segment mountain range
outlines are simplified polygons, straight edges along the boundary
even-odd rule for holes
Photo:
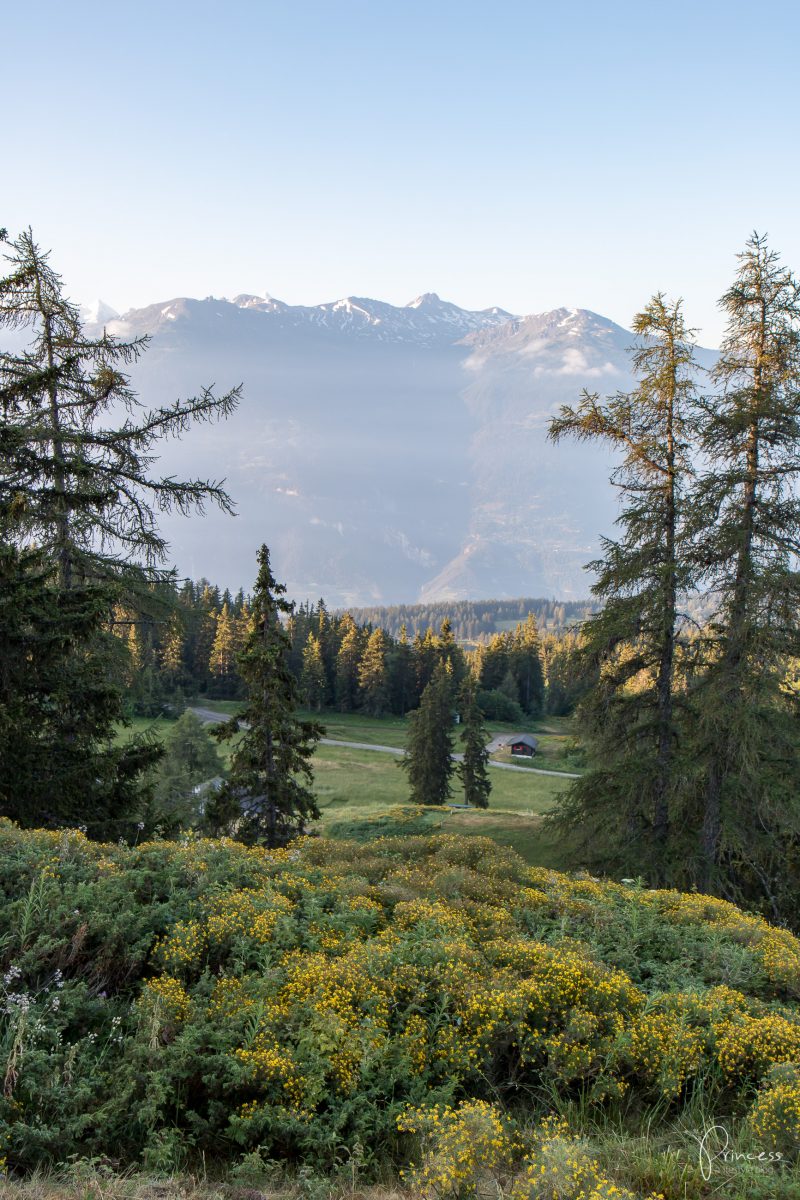
[[[497,308],[469,312],[428,292],[403,307],[356,296],[317,306],[292,306],[268,296],[240,295],[231,300],[177,298],[118,315],[104,304],[85,313],[89,325],[126,339],[147,333],[151,345],[133,371],[133,384],[145,405],[162,404],[213,382],[220,391],[243,382],[243,404],[224,424],[199,427],[163,448],[160,470],[225,480],[239,512],[236,520],[213,511],[202,518],[165,517],[163,524],[182,574],[204,576],[234,588],[252,583],[257,545],[269,544],[276,573],[296,599],[324,597],[330,606],[516,596],[585,597],[592,581],[583,566],[596,555],[600,535],[612,533],[616,501],[608,479],[613,460],[598,446],[547,442],[547,424],[561,404],[576,402],[583,388],[606,393],[630,387],[630,332],[592,311],[566,308],[520,317]]]

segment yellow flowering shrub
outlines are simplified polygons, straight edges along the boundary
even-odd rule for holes
[[[455,1110],[452,1106],[409,1108],[397,1118],[397,1127],[400,1132],[416,1135],[420,1148],[420,1161],[412,1163],[410,1171],[402,1173],[407,1183],[417,1192],[426,1197],[459,1197],[474,1193],[483,1175],[509,1163],[515,1151],[515,1143],[507,1121],[495,1106],[483,1101],[462,1101]]]
[[[749,1124],[759,1144],[769,1147],[786,1156],[796,1158],[800,1150],[800,1068],[793,1066],[773,1068],[749,1115]]]
[[[285,1048],[263,1036],[258,1035],[249,1048],[238,1048],[235,1053],[236,1057],[246,1069],[249,1079],[258,1085],[278,1085],[278,1103],[285,1103],[298,1110],[302,1109],[304,1094],[302,1082],[294,1059]]]
[[[629,1032],[629,1052],[633,1071],[654,1084],[661,1095],[667,1098],[678,1096],[682,1092],[687,1080],[698,1071],[703,1061],[705,1046],[703,1031],[688,1024],[679,1014],[655,1008],[637,1015],[632,1021]]]
[[[189,995],[179,980],[170,976],[162,976],[147,981],[144,993],[144,998],[153,1000],[162,1008],[166,1018],[175,1021],[186,1021],[191,1011],[192,1003]]]
[[[720,1118],[747,1119],[753,1137],[788,1146],[793,1136],[797,1082],[791,1064],[800,1064],[800,1010],[793,999],[800,948],[792,935],[721,901],[530,869],[512,852],[481,838],[440,836],[376,839],[365,845],[308,838],[275,852],[222,839],[100,847],[78,835],[14,829],[0,820],[0,935],[6,980],[0,1031],[11,1056],[0,1119],[9,1128],[12,1166],[29,1153],[136,1155],[163,1136],[187,1139],[195,1151],[253,1152],[326,1169],[356,1142],[368,1148],[376,1164],[396,1158],[400,1136],[421,1139],[412,1181],[419,1191],[453,1193],[478,1189],[492,1171],[519,1199],[629,1197],[601,1168],[584,1142],[549,1124],[533,1136],[526,1164],[506,1112],[527,1102],[532,1121],[554,1093],[620,1120],[661,1120],[691,1087]],[[92,1123],[95,1111],[105,1114],[102,1131]]]
[[[540,1123],[532,1138],[532,1146],[523,1159],[522,1170],[515,1179],[510,1191],[510,1200],[665,1200],[661,1195],[652,1192],[643,1197],[619,1185],[604,1172],[582,1139],[570,1132],[568,1124],[564,1118],[550,1117]]]
[[[752,1016],[746,1013],[740,1013],[714,1026],[716,1057],[722,1071],[728,1079],[742,1080],[753,1077],[760,1079],[773,1065],[800,1061],[800,1019],[792,1020],[776,1013],[769,1013],[762,1016]]]

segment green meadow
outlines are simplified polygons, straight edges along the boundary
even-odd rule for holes
[[[314,757],[315,788],[322,816],[317,829],[324,837],[366,839],[403,833],[446,832],[490,837],[499,844],[513,847],[530,865],[562,866],[558,845],[542,832],[542,815],[552,808],[569,785],[569,778],[538,774],[533,770],[522,772],[493,769],[490,807],[487,811],[425,808],[409,805],[406,776],[399,766],[400,757],[383,752],[321,743]],[[389,746],[400,749],[405,745],[407,722],[400,717],[372,718],[359,714],[322,714],[327,737],[337,741]],[[540,740],[540,752],[531,764],[515,759],[513,764],[567,771],[575,768],[567,720],[552,718],[528,725]],[[135,718],[119,735],[124,738],[150,729],[163,739],[173,727],[172,721]],[[202,707],[231,716],[241,706],[235,701],[202,701]],[[514,731],[513,727],[493,723],[488,728],[491,735]],[[452,804],[460,803],[458,779],[454,776]],[[222,757],[229,758],[231,743],[221,743]],[[501,752],[494,756],[500,761],[513,761]],[[303,714],[318,719],[316,714]]]

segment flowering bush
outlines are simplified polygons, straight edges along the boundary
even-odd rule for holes
[[[800,1067],[793,1064],[774,1067],[770,1071],[765,1084],[750,1114],[750,1125],[758,1141],[791,1158],[796,1158],[800,1149]]]
[[[537,1118],[554,1094],[611,1109],[618,1104],[644,1122],[701,1088],[708,1111],[744,1116],[757,1097],[750,1120],[753,1131],[790,1130],[796,1085],[773,1071],[800,1062],[800,1015],[795,1003],[800,948],[792,936],[717,900],[626,887],[529,868],[514,854],[485,839],[442,836],[375,839],[364,845],[310,838],[278,851],[202,839],[131,847],[93,844],[79,833],[25,832],[0,822],[0,946],[0,1115],[9,1162],[18,1167],[80,1155],[104,1155],[121,1162],[254,1153],[328,1170],[346,1147],[367,1146],[374,1165],[411,1154],[415,1187],[438,1194],[474,1191],[487,1171],[508,1171],[521,1197],[602,1197],[616,1193],[582,1142],[543,1126],[520,1173],[511,1160],[524,1152],[510,1117]]]

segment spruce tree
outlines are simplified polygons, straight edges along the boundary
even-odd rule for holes
[[[417,694],[421,697],[425,689],[432,679],[437,665],[440,661],[438,650],[438,643],[431,627],[427,627],[424,634],[418,632],[413,639],[412,650],[415,670]]]
[[[398,640],[391,647],[388,658],[389,685],[391,698],[391,709],[394,714],[402,716],[414,707],[417,697],[413,655],[408,639],[406,625],[401,624]]]
[[[280,618],[290,614],[293,606],[284,599],[286,589],[273,578],[267,546],[262,546],[258,555],[259,569],[252,598],[252,627],[239,660],[239,671],[248,692],[242,713],[217,729],[214,734],[222,741],[241,735],[233,751],[228,782],[207,808],[205,824],[215,830],[229,828],[241,841],[265,843],[270,848],[285,845],[291,838],[305,831],[307,823],[320,815],[311,786],[313,776],[311,762],[316,744],[323,732],[321,725],[297,718],[300,697],[297,683],[289,668],[290,640]]]
[[[477,689],[474,677],[467,675],[460,689],[461,740],[463,745],[463,758],[457,769],[463,784],[465,801],[470,807],[488,808],[491,784],[488,772],[489,754],[487,748],[487,734],[482,715],[477,703]]]
[[[449,666],[454,689],[458,689],[466,673],[466,665],[463,652],[455,639],[450,618],[446,616],[441,624],[439,633],[435,641],[439,661],[445,662]]]
[[[774,916],[788,914],[786,891],[800,832],[797,769],[800,753],[797,700],[782,686],[789,661],[800,654],[800,498],[800,284],[758,234],[753,236],[740,256],[736,280],[719,302],[729,321],[714,375],[719,390],[704,401],[700,448],[706,466],[694,494],[698,562],[702,570],[701,584],[715,604],[715,611],[703,638],[705,670],[692,694],[697,720],[692,749],[698,769],[698,813],[688,815],[701,824],[694,870],[698,885],[735,899],[760,900]]]
[[[435,669],[431,681],[423,691],[419,708],[410,713],[406,753],[399,765],[408,774],[411,802],[422,805],[444,805],[452,793],[451,779],[454,768],[453,756],[453,696],[452,675],[446,663],[440,663]]]
[[[687,448],[695,415],[696,375],[692,332],[685,326],[680,302],[670,304],[658,293],[633,322],[639,340],[632,357],[639,384],[634,391],[605,399],[585,392],[577,410],[566,406],[551,424],[550,435],[555,442],[565,437],[606,442],[621,452],[621,461],[611,478],[621,492],[620,539],[602,539],[603,558],[589,565],[598,575],[592,591],[604,607],[584,625],[585,657],[599,668],[599,682],[581,708],[581,731],[588,747],[590,770],[574,784],[555,821],[577,841],[580,859],[597,867],[637,874],[662,882],[671,878],[670,841],[672,810],[677,805],[675,759],[678,732],[674,709],[678,597],[692,582],[686,500],[689,471]]]
[[[25,351],[0,353],[0,545],[5,550],[37,546],[38,560],[30,583],[42,587],[42,611],[63,612],[70,654],[63,660],[62,687],[54,680],[42,729],[42,762],[48,746],[63,745],[64,755],[51,757],[53,796],[63,788],[55,769],[63,770],[64,800],[44,802],[40,820],[56,824],[83,791],[83,822],[94,833],[122,832],[134,801],[136,776],[158,759],[161,750],[140,740],[121,748],[114,744],[115,727],[124,716],[112,616],[115,605],[150,602],[168,548],[158,529],[157,514],[174,508],[185,513],[211,499],[230,509],[230,500],[218,484],[196,480],[182,482],[149,474],[158,439],[180,434],[195,420],[209,420],[229,413],[238,401],[238,389],[218,399],[208,390],[199,398],[143,413],[124,371],[144,350],[145,340],[124,343],[106,335],[93,340],[84,334],[77,309],[64,297],[62,283],[29,232],[8,245],[9,274],[0,281],[0,327],[27,330],[31,339]],[[35,757],[17,758],[14,776],[5,764],[7,787],[28,799],[28,819],[36,821],[34,798],[39,796]],[[68,615],[81,609],[105,616],[85,623],[83,640]],[[15,732],[21,746],[30,744],[31,731],[20,728]]]
[[[0,814],[26,826],[82,825],[91,837],[103,840],[130,836],[147,805],[147,789],[139,776],[159,759],[161,751],[143,736],[123,745],[112,742],[113,729],[123,716],[121,694],[114,684],[113,639],[97,640],[107,616],[108,597],[103,587],[84,586],[64,592],[56,584],[48,557],[41,550],[21,550],[0,541]],[[89,656],[87,645],[96,648]]]

